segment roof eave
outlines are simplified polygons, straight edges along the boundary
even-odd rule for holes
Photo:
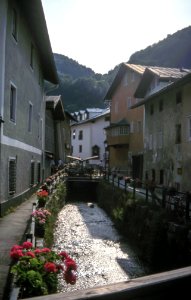
[[[40,59],[43,71],[44,79],[54,84],[58,84],[59,82],[54,59],[50,42],[47,27],[43,9],[41,1],[37,0],[29,1],[23,0],[19,0],[21,1],[17,1],[20,8],[24,13],[26,20],[28,26],[34,39],[40,55]]]

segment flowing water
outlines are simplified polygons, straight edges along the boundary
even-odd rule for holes
[[[59,291],[62,292],[77,290],[114,283],[145,275],[145,271],[130,247],[124,241],[122,237],[115,228],[113,223],[103,210],[94,203],[75,202],[77,203],[66,204],[60,212],[57,221],[54,234],[54,244],[53,249],[57,251],[66,251],[76,262],[78,266],[77,273],[77,281],[75,285],[67,285],[61,276],[59,279]]]

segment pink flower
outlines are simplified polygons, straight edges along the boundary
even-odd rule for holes
[[[51,262],[46,262],[48,263],[45,263],[44,267],[45,271],[50,272],[56,273],[58,270],[55,264]]]
[[[22,247],[25,249],[29,249],[33,247],[31,246],[33,246],[31,242],[26,242],[28,241],[24,242],[23,241]]]
[[[76,283],[76,279],[77,279],[76,273],[72,270],[68,271],[67,270],[64,274],[64,278],[67,284],[69,284],[69,283],[73,285]]]

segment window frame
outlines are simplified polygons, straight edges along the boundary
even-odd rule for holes
[[[9,157],[8,162],[8,192],[10,196],[13,196],[16,192],[16,183],[17,175],[16,177],[17,173],[17,162],[16,157]],[[11,182],[12,177],[9,176],[12,176],[11,171],[10,173],[11,169],[11,162],[14,162],[14,168],[15,168],[13,172],[14,172],[13,177],[14,175],[13,182]],[[13,185],[13,189],[12,187]]]
[[[9,117],[11,122],[16,123],[16,114],[17,98],[17,88],[11,81],[10,90],[10,106]]]
[[[12,36],[17,43],[18,40],[18,14],[16,9],[14,7],[12,10],[12,26],[11,30]]]
[[[31,133],[32,133],[32,127],[33,113],[33,105],[30,101],[29,103],[28,112],[28,132]]]

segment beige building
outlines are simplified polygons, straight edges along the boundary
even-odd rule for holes
[[[137,102],[136,98],[134,97],[134,93],[140,81],[145,68],[144,66],[122,63],[118,72],[105,97],[105,100],[109,101],[111,105],[110,120],[110,125],[106,128],[107,136],[107,142],[109,149],[109,160],[110,168],[116,168],[120,170],[120,172],[135,178],[142,178],[143,162],[143,107],[139,107],[133,110],[130,107]]]

